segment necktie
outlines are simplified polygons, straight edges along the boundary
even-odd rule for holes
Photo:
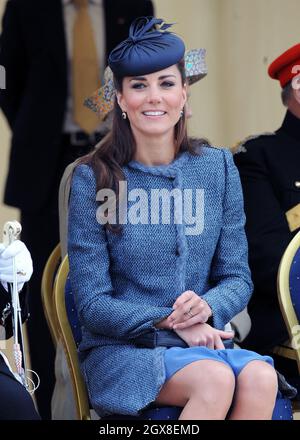
[[[88,0],[73,0],[77,9],[77,13],[74,24],[73,31],[73,52],[72,67],[73,89],[73,111],[74,121],[87,133],[93,133],[99,122],[98,117],[83,105],[84,100],[95,90],[99,87],[100,78],[99,77],[99,67],[91,20],[88,10]]]

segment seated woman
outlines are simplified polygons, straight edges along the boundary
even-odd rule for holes
[[[5,330],[5,339],[11,338],[12,334],[11,295],[8,292],[8,283],[13,283],[13,258],[15,258],[16,263],[17,279],[23,322],[28,316],[26,305],[26,287],[23,287],[25,282],[29,280],[32,274],[32,262],[30,254],[23,242],[17,240],[5,248],[3,244],[0,244],[0,324]],[[4,353],[0,351],[0,420],[38,420],[39,418],[34,406],[33,401],[29,393],[24,386],[20,382],[12,371],[7,359]]]
[[[139,18],[131,25],[129,37],[111,52],[109,59],[117,91],[111,136],[99,148],[81,160],[73,175],[69,211],[69,242],[70,276],[83,332],[80,348],[80,359],[92,406],[102,416],[114,414],[136,415],[151,404],[182,406],[181,419],[271,419],[277,392],[277,379],[271,358],[244,350],[224,349],[224,342],[232,338],[232,333],[224,330],[224,325],[247,305],[253,287],[247,262],[247,245],[244,230],[243,200],[238,174],[228,150],[210,147],[201,140],[191,141],[186,132],[186,83],[183,58],[185,48],[182,39],[169,31],[161,19]]]

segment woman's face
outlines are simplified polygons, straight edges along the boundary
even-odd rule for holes
[[[117,94],[118,102],[122,110],[126,112],[134,135],[136,136],[141,135],[155,136],[164,135],[168,133],[174,132],[174,128],[181,116],[182,111],[186,101],[186,86],[182,84],[181,76],[177,66],[173,65],[163,70],[151,74],[134,77],[125,77],[123,80],[123,92]]]

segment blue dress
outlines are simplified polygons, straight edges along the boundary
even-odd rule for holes
[[[183,348],[177,347],[172,347],[166,350],[164,354],[164,358],[166,370],[166,380],[169,380],[176,372],[193,362],[203,360],[211,360],[223,363],[231,368],[235,376],[237,377],[245,366],[250,362],[254,360],[264,361],[273,366],[273,359],[268,356],[263,356],[252,351],[241,349],[219,349],[215,350],[202,346],[198,346],[196,347]]]

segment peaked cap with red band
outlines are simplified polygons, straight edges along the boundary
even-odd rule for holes
[[[268,73],[271,78],[279,80],[282,88],[283,88],[296,76],[300,74],[300,44],[297,44],[290,48],[282,54],[272,62],[268,69]]]

